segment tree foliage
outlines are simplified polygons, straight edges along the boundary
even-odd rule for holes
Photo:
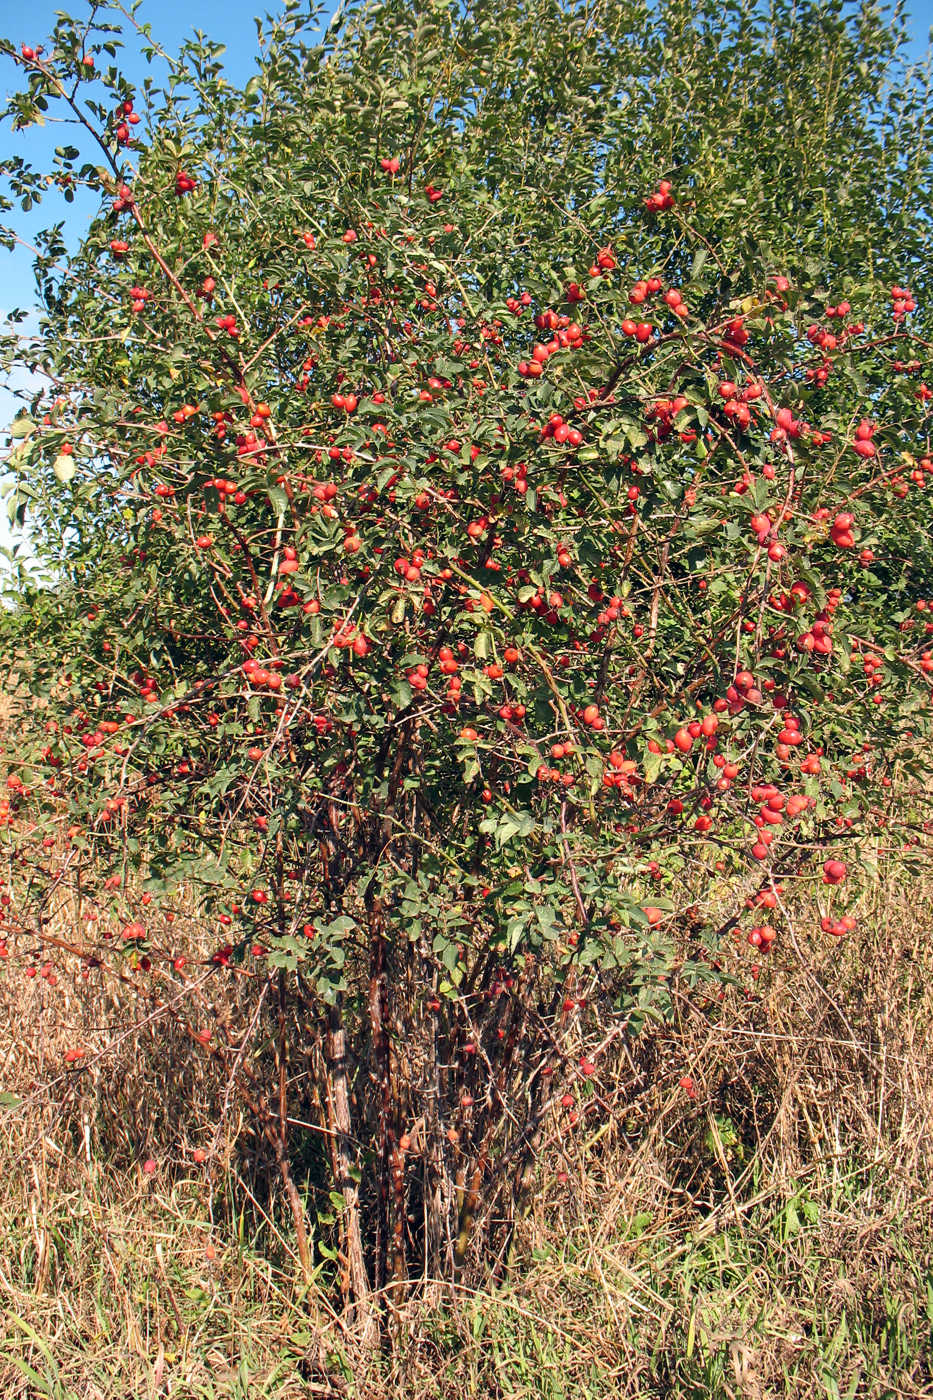
[[[895,773],[922,774],[930,712],[929,340],[930,217],[929,72],[902,62],[903,24],[870,5],[685,3],[386,0],[320,22],[294,3],[260,29],[261,60],[243,91],[225,81],[218,47],[201,38],[172,59],[139,30],[154,73],[136,90],[119,73],[119,32],[99,6],[88,29],[64,17],[45,48],[4,45],[25,79],[5,115],[22,128],[53,112],[75,123],[50,171],[8,161],[9,208],[87,185],[100,207],[71,255],[54,227],[40,242],[36,270],[43,311],[39,334],[5,338],[6,365],[28,365],[44,383],[12,428],[10,511],[29,520],[46,581],[22,583],[18,606],[45,729],[21,753],[10,796],[44,828],[67,810],[73,851],[92,853],[126,919],[121,953],[137,972],[184,984],[176,950],[154,945],[139,899],[193,887],[217,939],[214,968],[274,982],[291,1052],[320,1035],[333,1147],[322,1157],[340,1205],[339,1248],[348,1298],[416,1272],[487,1266],[506,1242],[548,1115],[593,1066],[566,1058],[569,1030],[630,1035],[671,1011],[677,988],[716,980],[722,942],[752,905],[750,942],[767,953],[785,914],[782,881],[810,877],[827,885],[827,929],[843,934],[850,843],[886,819]],[[31,900],[51,899],[63,875],[60,854],[31,868]]]

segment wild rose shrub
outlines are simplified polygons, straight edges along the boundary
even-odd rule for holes
[[[26,946],[79,856],[101,872],[100,907],[120,921],[116,941],[82,931],[85,967],[113,958],[168,998],[193,972],[149,915],[181,883],[194,892],[217,947],[207,966],[277,987],[281,1063],[319,1037],[331,1147],[318,1150],[336,1200],[344,1292],[359,1303],[373,1284],[497,1257],[554,1105],[575,1117],[595,1061],[565,1048],[669,1013],[673,984],[716,983],[720,940],[741,922],[753,962],[781,942],[785,881],[818,881],[826,894],[822,938],[846,934],[860,839],[890,819],[890,786],[899,772],[921,782],[929,752],[933,619],[927,313],[929,144],[916,74],[888,93],[879,75],[898,35],[871,14],[777,4],[767,22],[746,6],[526,4],[389,3],[347,11],[317,38],[295,5],[267,32],[258,73],[241,92],[225,82],[211,43],[191,44],[164,77],[134,89],[120,74],[104,7],[87,34],[66,17],[46,45],[4,45],[26,83],[6,112],[22,128],[49,109],[78,122],[49,173],[7,162],[13,204],[86,185],[101,203],[71,256],[54,228],[39,243],[40,332],[4,340],[6,363],[37,367],[45,378],[11,430],[11,513],[28,519],[45,582],[22,581],[14,619],[42,707],[39,732],[15,752],[3,813],[16,877],[6,925]],[[247,1084],[243,1092],[277,1142],[287,1190],[286,1122]],[[217,1026],[199,1040],[237,1077],[236,1037]],[[65,811],[71,855],[52,844]]]

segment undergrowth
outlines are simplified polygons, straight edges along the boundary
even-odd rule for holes
[[[333,1309],[327,1209],[309,1176],[304,1182],[317,1274],[310,1288],[300,1278],[289,1214],[264,1151],[188,1041],[159,1020],[137,1027],[131,989],[26,979],[12,965],[0,980],[1,1131],[3,1136],[0,1374],[8,1399],[115,1400],[117,1396],[240,1397],[498,1397],[503,1400],[606,1400],[610,1397],[824,1397],[828,1400],[933,1396],[933,1206],[930,1133],[933,1011],[930,888],[890,860],[880,865],[855,934],[845,943],[786,943],[762,971],[755,997],[734,988],[714,1010],[684,994],[675,1021],[618,1044],[591,1088],[598,1104],[575,1125],[559,1118],[541,1150],[535,1187],[497,1284],[483,1291],[428,1278],[401,1308],[387,1303],[387,1344],[381,1353],[361,1352]],[[73,1042],[76,1021],[110,1028],[112,1050],[79,1075],[62,1074],[62,1046]],[[219,982],[215,1012],[223,1018],[225,994]]]

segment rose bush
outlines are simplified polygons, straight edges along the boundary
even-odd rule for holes
[[[39,334],[4,338],[5,359],[44,377],[11,430],[9,510],[29,522],[37,558],[11,619],[43,707],[13,761],[3,813],[12,863],[6,925],[32,958],[44,911],[90,857],[117,937],[81,932],[85,969],[116,959],[165,1008],[212,977],[247,976],[278,1040],[278,1079],[264,1087],[224,1026],[197,1029],[274,1144],[307,1268],[312,1260],[289,1162],[289,1066],[306,1054],[322,1086],[318,1161],[336,1210],[334,1244],[345,1299],[365,1312],[371,1289],[501,1260],[549,1116],[576,1123],[604,1046],[671,1012],[673,986],[716,988],[724,939],[740,927],[753,961],[781,946],[787,888],[808,879],[826,892],[822,939],[846,934],[860,837],[890,820],[894,775],[922,776],[928,752],[933,644],[928,310],[930,149],[921,73],[884,87],[899,35],[867,8],[847,18],[834,6],[612,5],[388,3],[351,8],[319,32],[295,4],[266,31],[257,73],[241,91],[224,81],[217,48],[200,40],[137,88],[122,77],[105,6],[86,27],[63,17],[50,41],[3,45],[25,82],[6,114],[21,129],[53,110],[75,124],[49,171],[7,161],[10,207],[87,186],[100,205],[70,255],[55,227],[38,242]],[[198,976],[149,915],[180,884],[192,891],[217,947]],[[65,812],[70,850],[53,845]]]

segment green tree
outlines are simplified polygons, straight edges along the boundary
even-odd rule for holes
[[[74,124],[50,171],[8,161],[9,209],[85,185],[101,203],[72,256],[54,227],[38,244],[39,333],[4,339],[5,364],[32,367],[45,383],[12,427],[10,513],[28,516],[47,582],[24,583],[17,603],[43,723],[11,778],[9,841],[20,851],[16,810],[33,814],[36,843],[66,809],[75,851],[91,852],[125,920],[119,957],[194,997],[179,951],[157,942],[142,903],[186,882],[216,933],[215,976],[248,971],[257,1006],[274,1004],[280,1079],[263,1087],[218,1030],[213,1048],[274,1143],[306,1267],[312,1264],[287,1136],[288,1064],[308,1052],[327,1110],[315,1168],[335,1204],[334,1242],[344,1300],[368,1319],[371,1290],[499,1267],[555,1111],[566,1129],[602,1111],[589,1083],[605,1044],[671,1012],[676,987],[717,979],[719,944],[751,907],[749,942],[767,953],[785,915],[781,879],[811,877],[827,886],[829,935],[846,932],[847,844],[884,819],[895,770],[921,771],[930,716],[928,596],[933,595],[929,446],[930,72],[903,64],[904,25],[871,5],[797,4],[389,2],[351,6],[322,27],[297,3],[264,27],[258,72],[241,92],[225,81],[218,49],[205,39],[168,59],[140,28],[154,74],[136,91],[120,76],[117,7],[98,6],[84,25],[63,17],[44,48],[2,45],[25,79],[5,114],[20,129],[53,112]],[[59,889],[68,869],[34,845],[20,927]]]

